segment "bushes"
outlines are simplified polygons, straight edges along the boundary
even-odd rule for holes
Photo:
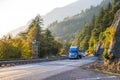
[[[107,28],[105,32],[103,33],[102,37],[104,37],[104,40],[103,38],[102,42],[104,45],[104,49],[105,49],[103,54],[103,58],[108,59],[110,55],[108,52],[109,46],[113,38],[115,31],[114,27],[112,26],[108,28]]]
[[[12,39],[4,39],[0,40],[0,59],[12,59],[25,58],[23,59],[30,58],[31,57],[31,53],[32,53],[30,49],[30,46],[27,41],[24,40],[20,38],[16,38]]]
[[[1,40],[3,41],[0,41],[0,59],[9,59],[20,58],[21,54],[20,50],[18,50],[18,48],[14,46],[5,40],[6,41]]]

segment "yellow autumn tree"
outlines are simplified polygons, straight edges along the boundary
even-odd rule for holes
[[[105,48],[103,55],[104,58],[107,58],[109,55],[108,51],[110,44],[113,39],[114,34],[115,32],[115,28],[112,26],[106,29],[106,30],[101,37],[105,37],[104,38],[102,41],[104,45],[104,50]]]

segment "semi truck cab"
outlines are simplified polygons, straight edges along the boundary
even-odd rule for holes
[[[76,46],[72,46],[71,48],[70,46],[69,53],[69,57],[70,59],[74,58],[78,59],[82,57],[79,53],[78,47]]]

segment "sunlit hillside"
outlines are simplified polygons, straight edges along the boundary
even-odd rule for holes
[[[70,41],[71,42],[75,37],[75,36],[78,32],[79,31],[82,29],[85,23],[90,21],[91,20],[93,15],[97,15],[101,7],[106,8],[108,4],[111,0],[106,0],[102,2],[101,3],[101,4],[97,6],[91,6],[90,8],[86,9],[79,13],[71,17],[68,17],[64,18],[64,20],[60,22],[58,21],[56,21],[49,25],[48,28],[50,29],[54,36],[61,40],[62,42],[66,41]]]

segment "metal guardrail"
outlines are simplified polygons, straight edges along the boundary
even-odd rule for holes
[[[54,58],[42,59],[36,59],[22,60],[12,60],[4,61],[0,61],[0,67],[9,66],[19,65],[24,64],[36,63],[40,62],[51,61],[64,59],[68,59],[69,58],[65,56],[63,57],[58,58]]]

